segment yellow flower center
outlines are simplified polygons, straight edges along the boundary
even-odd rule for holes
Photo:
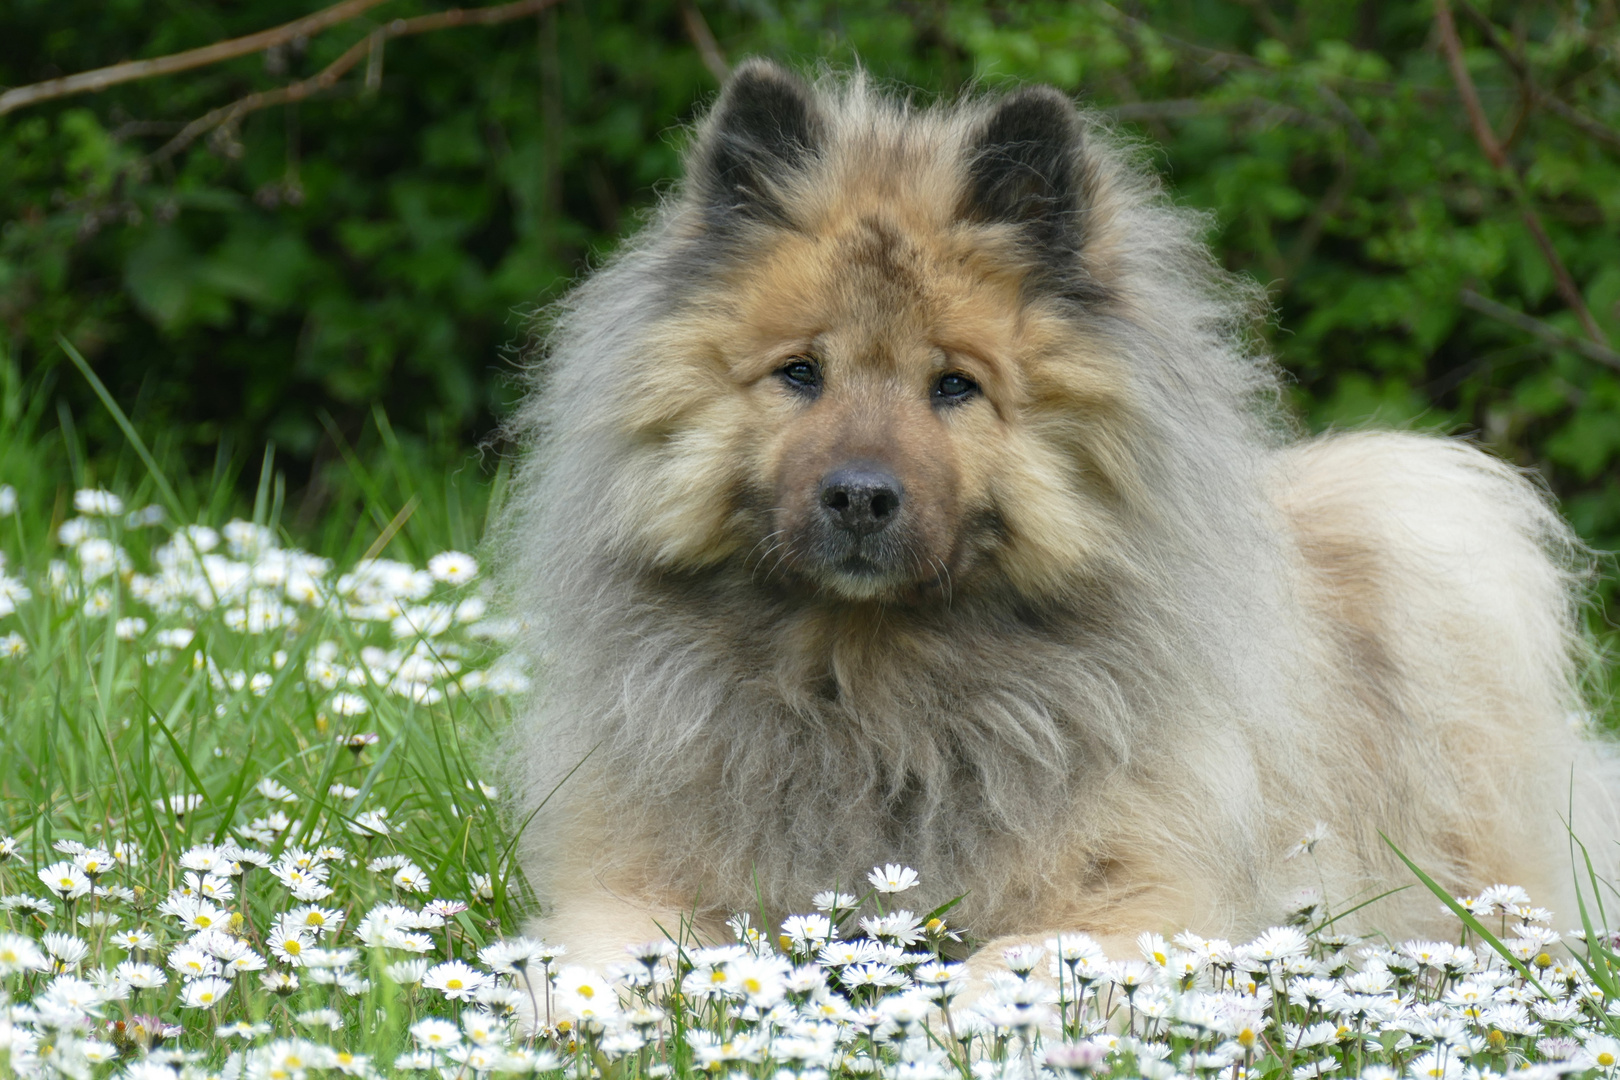
[[[1615,1055],[1606,1051],[1598,1054],[1596,1059],[1598,1064],[1602,1067],[1606,1068],[1612,1066],[1616,1061]]]
[[[298,955],[301,951],[301,947],[299,943],[296,939],[289,939],[284,944],[284,951],[291,955]]]
[[[579,995],[587,1000],[595,998],[595,988],[587,984],[580,987],[578,991]]]
[[[463,988],[463,981],[458,978],[451,978],[446,981],[446,989],[457,990]]]

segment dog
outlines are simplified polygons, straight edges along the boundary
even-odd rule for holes
[[[900,862],[920,872],[922,909],[960,897],[949,918],[992,946],[1077,929],[1119,952],[1141,931],[1250,935],[1286,917],[1289,895],[1315,887],[1335,912],[1375,899],[1336,926],[1405,936],[1439,931],[1443,911],[1389,844],[1458,896],[1504,881],[1575,920],[1568,826],[1610,867],[1612,755],[1581,731],[1579,607],[1589,559],[1536,482],[1465,441],[1397,432],[1297,436],[1280,408],[1279,375],[1254,341],[1261,291],[1219,268],[1203,242],[1204,218],[1171,204],[1138,152],[1056,90],[1037,86],[920,108],[858,74],[812,80],[756,60],[739,67],[693,135],[682,183],[623,250],[557,305],[514,430],[525,446],[499,541],[506,601],[523,619],[539,688],[502,747],[525,832],[521,862],[544,904],[535,930],[587,964],[623,960],[625,944],[719,925],[729,912],[801,912],[815,889],[859,885],[873,865]],[[1308,859],[1287,857],[1320,822],[1327,834]]]

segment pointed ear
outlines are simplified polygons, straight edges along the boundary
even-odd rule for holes
[[[967,220],[1018,226],[1046,283],[1069,293],[1089,280],[1078,259],[1086,239],[1086,214],[1091,200],[1085,171],[1082,123],[1070,99],[1050,87],[1033,87],[1013,92],[997,103],[969,143],[968,180],[960,216]]]
[[[766,60],[752,60],[737,68],[703,126],[688,171],[691,187],[712,222],[720,224],[742,217],[787,223],[788,217],[779,197],[780,179],[803,168],[820,153],[822,121],[815,106],[813,92],[798,76]]]

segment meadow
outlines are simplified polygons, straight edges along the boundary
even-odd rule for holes
[[[874,867],[869,880],[804,898],[804,912],[776,926],[739,911],[726,941],[701,940],[673,925],[666,940],[628,944],[623,963],[604,972],[571,965],[565,950],[522,933],[535,901],[511,857],[518,828],[486,776],[493,740],[535,678],[507,648],[515,625],[494,606],[475,541],[500,493],[410,492],[354,463],[360,526],[324,532],[329,551],[300,550],[285,527],[273,455],[266,453],[252,505],[236,515],[231,477],[170,477],[86,363],[66,349],[129,440],[105,484],[62,430],[39,435],[44,398],[6,370],[0,398],[0,717],[6,749],[0,768],[0,1075],[162,1078],[532,1074],[612,1080],[700,1075],[777,1080],[880,1076],[897,1080],[1053,1076],[1299,1080],[1343,1075],[1371,1080],[1612,1075],[1620,1055],[1620,965],[1600,883],[1588,877],[1582,927],[1563,927],[1511,882],[1445,903],[1458,919],[1450,941],[1359,940],[1335,932],[1343,900],[1303,894],[1291,921],[1247,943],[1144,934],[1136,955],[1107,956],[1082,933],[1009,950],[987,982],[967,978],[972,928],[905,906],[917,876],[905,866]],[[1301,838],[1293,857],[1309,859],[1334,837],[1321,828]],[[81,484],[58,485],[64,456]]]

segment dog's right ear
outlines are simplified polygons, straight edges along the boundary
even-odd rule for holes
[[[702,127],[688,170],[690,187],[711,223],[720,226],[743,218],[787,224],[788,216],[780,196],[781,178],[801,169],[819,154],[822,124],[811,90],[797,75],[767,60],[751,60],[737,68]]]

